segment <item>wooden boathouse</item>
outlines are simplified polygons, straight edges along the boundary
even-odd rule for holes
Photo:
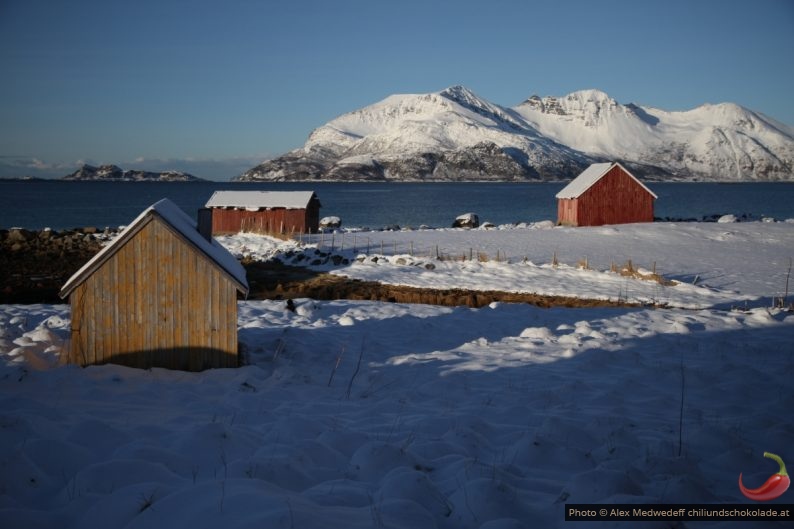
[[[61,298],[69,298],[71,306],[71,336],[68,361],[82,366],[96,364],[113,363],[139,368],[158,367],[191,371],[238,366],[237,317],[237,293],[247,295],[248,287],[244,268],[230,253],[208,235],[199,233],[195,222],[170,200],[163,199],[145,210],[111,242],[71,277],[60,291]]]
[[[289,236],[301,233],[316,233],[319,228],[320,209],[321,203],[313,191],[216,191],[199,213],[199,224],[211,223],[211,231],[213,235],[249,232],[280,236]]]
[[[619,163],[597,163],[590,166],[555,195],[558,200],[558,224],[574,226],[596,226],[610,224],[652,222],[654,217],[654,201],[657,196]]]

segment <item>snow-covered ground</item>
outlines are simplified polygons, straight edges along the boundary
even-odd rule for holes
[[[82,368],[60,365],[69,330],[69,309],[63,305],[0,306],[0,527],[124,528],[371,528],[562,528],[565,503],[751,503],[738,492],[738,473],[754,488],[778,469],[761,455],[767,450],[793,462],[794,416],[794,313],[770,308],[772,298],[783,293],[788,258],[794,251],[794,224],[747,223],[628,226],[585,229],[541,228],[356,234],[356,245],[369,235],[372,256],[389,245],[414,243],[414,256],[438,244],[446,252],[500,252],[508,262],[476,264],[421,258],[423,266],[366,261],[334,270],[352,276],[374,268],[377,279],[402,281],[404,267],[425,271],[409,277],[432,287],[431,272],[465,287],[501,273],[502,289],[541,289],[556,274],[565,274],[555,287],[588,296],[607,279],[610,261],[630,258],[645,269],[657,260],[657,270],[688,285],[685,294],[668,294],[666,300],[712,308],[543,309],[527,305],[496,304],[480,309],[366,302],[297,300],[295,313],[276,300],[240,302],[239,335],[249,366],[192,373],[105,366]],[[240,236],[222,242],[242,253],[276,254],[288,247],[262,237]],[[548,265],[555,250],[560,263],[572,265],[585,256],[598,272]],[[743,522],[686,523],[675,527],[747,527]],[[695,303],[694,276],[698,286],[714,297]],[[627,527],[633,523],[601,523],[576,527]],[[671,521],[643,524],[647,528],[670,528]],[[791,490],[775,502],[790,502]]]
[[[748,306],[771,306],[774,299],[784,295],[790,260],[794,255],[794,222],[698,223],[651,223],[582,228],[555,227],[551,221],[531,225],[501,226],[491,229],[435,229],[431,230],[330,233],[304,238],[304,248],[295,243],[249,234],[219,238],[220,242],[236,255],[264,259],[277,257],[291,263],[296,257],[284,258],[287,251],[306,253],[309,258],[296,261],[305,264],[316,260],[315,248],[346,256],[352,265],[335,266],[329,261],[315,267],[349,277],[417,287],[508,291],[657,303],[689,308]],[[657,282],[629,278],[609,271],[624,266],[628,261],[647,276],[654,270],[665,278],[676,282],[676,286],[665,286]],[[440,262],[435,255],[449,259]],[[589,271],[580,267],[586,261]],[[794,279],[789,288],[794,291]]]

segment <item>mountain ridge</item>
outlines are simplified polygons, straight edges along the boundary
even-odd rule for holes
[[[533,95],[514,107],[503,107],[482,98],[464,86],[458,85],[427,94],[394,94],[376,103],[344,114],[313,130],[304,146],[256,166],[235,179],[241,181],[537,181],[571,179],[593,162],[618,160],[639,176],[659,180],[738,181],[794,181],[794,128],[733,103],[705,104],[688,111],[669,111],[632,103],[622,104],[599,89],[580,90],[561,97]]]

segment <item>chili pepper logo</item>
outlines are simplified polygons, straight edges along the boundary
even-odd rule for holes
[[[754,489],[747,489],[742,482],[742,475],[740,472],[739,481],[739,488],[743,495],[748,498],[755,501],[767,501],[775,499],[779,497],[789,488],[790,482],[790,478],[786,471],[785,464],[779,456],[768,452],[764,452],[764,457],[772,459],[778,463],[780,468],[779,472],[770,476],[762,486]]]

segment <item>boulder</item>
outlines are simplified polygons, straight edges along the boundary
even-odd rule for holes
[[[6,240],[10,243],[20,243],[25,242],[32,237],[32,233],[26,229],[18,228],[13,228],[8,231]]]
[[[470,213],[465,213],[465,214],[458,216],[455,220],[452,225],[453,228],[476,228],[480,226],[478,214]]]
[[[734,215],[732,214],[728,214],[722,216],[718,218],[716,222],[719,223],[733,223],[738,222],[738,218]]]
[[[319,227],[325,229],[333,229],[341,227],[341,219],[335,216],[323,217],[319,222]]]

